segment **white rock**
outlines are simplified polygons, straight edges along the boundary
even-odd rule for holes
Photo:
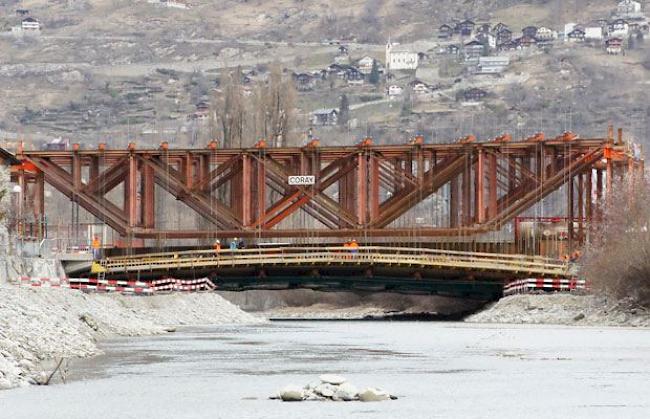
[[[26,359],[23,359],[19,361],[20,368],[21,367],[25,370],[30,370],[34,369],[34,364],[30,361]]]
[[[40,384],[45,384],[48,378],[48,374],[44,371],[39,372],[34,378],[35,381]]]
[[[319,378],[323,383],[327,383],[335,385],[339,385],[347,381],[344,377],[338,375],[330,374],[324,374],[319,376]]]
[[[359,400],[366,402],[379,401],[390,400],[390,394],[383,390],[376,388],[367,388],[359,392]]]
[[[0,377],[0,390],[4,389],[8,389],[13,387],[12,383],[7,379],[2,377]]]
[[[325,400],[327,399],[315,393],[311,392],[306,395],[305,400],[312,401],[316,400],[319,401]]]
[[[332,397],[335,393],[337,389],[336,387],[331,384],[327,383],[322,383],[314,389],[315,392],[320,395],[324,397]]]
[[[280,392],[280,398],[284,401],[302,401],[304,398],[304,390],[298,386],[290,385],[283,388]]]
[[[336,390],[334,397],[338,398],[345,401],[350,401],[356,399],[358,394],[358,390],[352,383],[346,382],[339,386]]]

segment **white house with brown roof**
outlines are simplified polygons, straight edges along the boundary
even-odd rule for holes
[[[537,31],[535,37],[537,40],[542,41],[549,41],[557,39],[558,35],[556,31],[547,27],[540,27]]]
[[[417,79],[409,83],[409,85],[411,88],[412,92],[416,95],[423,95],[427,94],[431,91],[431,87],[427,84]]]
[[[585,32],[582,28],[576,27],[570,32],[566,35],[568,42],[584,42],[585,38]]]
[[[375,59],[369,56],[366,56],[357,61],[357,67],[361,73],[366,75],[370,74],[372,70],[373,64],[375,61]]]
[[[31,17],[26,17],[28,18],[23,19],[21,23],[21,28],[23,32],[39,32],[41,28],[40,22],[35,18]]]
[[[607,27],[608,29],[608,37],[619,37],[626,38],[629,33],[629,23],[624,19],[616,19],[610,22],[609,22]]]
[[[338,123],[339,110],[336,108],[329,108],[327,109],[320,109],[316,110],[311,113],[311,121],[312,125],[318,126],[335,125]]]

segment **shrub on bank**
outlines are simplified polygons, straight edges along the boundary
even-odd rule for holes
[[[650,308],[650,182],[646,179],[633,179],[627,178],[614,182],[612,196],[605,207],[596,211],[596,217],[602,214],[603,222],[591,230],[590,241],[587,245],[581,274],[591,282],[594,290],[616,300],[625,300],[633,305]]]

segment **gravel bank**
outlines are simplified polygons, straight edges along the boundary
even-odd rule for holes
[[[75,290],[29,288],[0,283],[0,389],[27,385],[42,376],[41,362],[64,357],[85,357],[98,354],[97,340],[109,336],[138,336],[165,333],[170,325],[193,325],[251,323],[263,321],[259,318],[244,312],[215,293],[158,295],[149,297],[125,296],[118,294],[85,294]]]
[[[486,302],[466,299],[437,296],[405,295],[390,293],[378,293],[374,294],[346,292],[318,292],[310,290],[288,290],[284,291],[255,291],[231,292],[217,291],[220,295],[247,311],[258,312],[269,318],[296,319],[351,319],[380,318],[400,316],[415,315],[426,313],[439,316],[443,318],[460,318],[463,313],[472,312],[483,306]]]
[[[582,326],[609,326],[650,327],[650,312],[641,308],[631,306],[625,302],[610,303],[604,298],[595,296],[562,294],[530,294],[526,295],[515,295],[503,298],[485,309],[465,319],[466,322],[481,323],[544,324],[573,325]]]

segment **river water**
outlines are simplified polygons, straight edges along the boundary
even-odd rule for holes
[[[183,419],[188,418],[477,418],[650,418],[650,330],[602,328],[571,328],[540,326],[487,326],[456,323],[415,322],[316,322],[270,323],[265,325],[190,329],[158,337],[111,340],[103,345],[106,355],[76,364],[72,369],[76,378],[64,385],[26,388],[0,392],[0,418],[88,419],[125,418]],[[358,387],[379,386],[398,396],[399,400],[374,403],[348,402],[317,402],[285,403],[267,398],[287,384],[307,384],[323,373],[337,373],[345,376]]]

